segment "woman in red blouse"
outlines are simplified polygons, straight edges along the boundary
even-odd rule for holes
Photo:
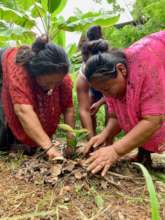
[[[51,157],[61,156],[59,152],[52,146],[51,137],[54,133],[59,122],[61,114],[63,114],[65,122],[66,123],[73,127],[74,125],[74,113],[72,99],[72,82],[70,76],[68,75],[69,67],[69,62],[66,54],[64,50],[58,46],[48,42],[47,37],[43,37],[37,39],[30,49],[30,47],[12,48],[7,49],[3,54],[2,61],[3,78],[2,87],[2,106],[5,120],[5,128],[7,127],[10,129],[6,129],[5,136],[1,134],[1,143],[11,145],[18,142],[31,147],[35,147],[39,146],[44,149],[51,148],[47,152],[48,156]],[[14,138],[11,143],[11,138],[6,138],[6,136],[10,137],[12,133]],[[4,126],[1,118],[0,123],[0,127]],[[10,143],[6,142],[10,139]]]

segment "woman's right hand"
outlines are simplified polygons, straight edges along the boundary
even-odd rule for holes
[[[85,147],[84,152],[85,155],[89,152],[92,147],[94,148],[98,148],[97,147],[104,144],[106,140],[107,137],[102,133],[100,134],[95,136],[90,139],[88,143],[87,143]]]
[[[63,155],[59,152],[57,148],[60,144],[60,142],[55,141],[57,142],[53,143],[51,148],[47,151],[47,154],[50,160],[51,159],[58,157],[63,157]]]

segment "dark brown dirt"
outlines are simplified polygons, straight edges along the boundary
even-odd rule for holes
[[[89,219],[104,220],[116,219],[123,220],[144,220],[151,219],[150,214],[149,196],[146,187],[144,179],[141,173],[130,164],[125,162],[120,162],[110,170],[105,178],[100,177],[100,175],[93,176],[85,171],[83,160],[79,159],[73,161],[71,160],[61,163],[53,161],[46,161],[42,159],[35,160],[29,157],[27,158],[17,155],[13,155],[12,157],[4,156],[0,158],[0,171],[1,175],[0,182],[0,217],[2,218],[11,219],[8,217],[22,215],[22,219],[45,220],[51,219],[74,220],[85,220]],[[155,179],[154,183],[155,183],[161,209],[161,215],[162,219],[165,219],[165,184]],[[47,212],[52,212],[46,216],[41,212]],[[33,214],[30,217],[26,216],[29,212]],[[36,212],[39,212],[38,216],[34,217]]]

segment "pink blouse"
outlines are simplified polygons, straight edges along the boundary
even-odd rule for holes
[[[117,99],[110,97],[106,98],[109,109],[110,112],[114,112],[116,115],[120,126],[125,132],[129,132],[132,128],[136,126],[141,119],[145,116],[154,115],[165,115],[165,31],[161,31],[145,37],[132,45],[129,48],[125,49],[125,53],[128,60],[128,69],[127,84],[127,88],[125,96],[121,99]],[[159,130],[144,144],[143,143],[143,148],[152,152],[159,152],[159,148],[165,141],[165,121]]]

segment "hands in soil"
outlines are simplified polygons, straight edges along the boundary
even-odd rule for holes
[[[53,147],[47,151],[47,154],[50,160],[51,159],[58,157],[63,157],[63,155],[59,152],[58,147],[61,143],[57,141],[54,143],[53,142]]]
[[[117,162],[120,157],[112,146],[107,146],[109,147],[103,147],[90,154],[90,158],[88,159],[87,159],[86,163],[89,164],[87,170],[90,171],[94,174],[100,171],[102,171],[101,174],[103,176],[105,176],[109,168],[116,162]]]
[[[92,147],[95,148],[100,147],[98,146],[104,145],[105,141],[106,141],[106,137],[101,133],[101,134],[95,136],[91,138],[87,144],[86,145],[84,151],[84,155],[86,155],[90,151]]]

